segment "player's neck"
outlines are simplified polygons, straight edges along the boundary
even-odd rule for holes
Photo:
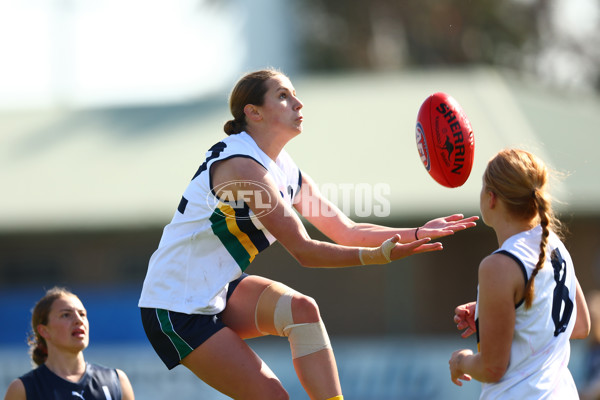
[[[80,352],[75,355],[70,353],[60,353],[49,356],[45,364],[48,369],[58,376],[66,380],[73,382],[78,382],[86,372],[86,364],[82,353]]]
[[[253,139],[263,152],[270,158],[275,161],[276,161],[281,151],[289,140],[285,140],[281,135],[273,135],[257,130],[252,131],[254,132],[247,132]]]
[[[532,221],[523,221],[507,220],[503,220],[494,226],[499,246],[500,246],[509,238],[519,233],[530,230],[535,227],[535,223]]]

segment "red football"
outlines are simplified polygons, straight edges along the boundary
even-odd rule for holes
[[[425,168],[438,183],[449,188],[459,187],[465,183],[469,176],[472,168],[474,155],[474,136],[470,122],[458,102],[447,94],[440,92],[431,95],[424,101],[419,110],[416,125],[416,139],[418,151]]]

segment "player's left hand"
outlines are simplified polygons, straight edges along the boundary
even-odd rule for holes
[[[437,218],[430,221],[420,227],[417,233],[418,238],[429,237],[433,239],[454,234],[456,232],[476,226],[476,221],[480,218],[477,216],[473,216],[466,218],[461,214],[455,214],[449,216]]]
[[[475,314],[476,302],[471,302],[466,304],[460,305],[455,308],[455,312],[454,321],[456,324],[458,330],[464,330],[461,335],[464,338],[468,337],[477,331],[475,321]]]

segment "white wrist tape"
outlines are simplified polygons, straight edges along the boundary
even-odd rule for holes
[[[391,262],[391,252],[395,245],[391,238],[383,242],[381,246],[374,248],[360,248],[359,253],[360,260],[363,265],[374,264],[383,264]]]

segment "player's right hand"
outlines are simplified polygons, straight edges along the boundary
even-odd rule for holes
[[[458,330],[465,330],[461,333],[461,337],[466,338],[470,336],[477,331],[475,321],[475,312],[476,302],[472,302],[455,307],[455,311],[454,322],[455,322]]]

